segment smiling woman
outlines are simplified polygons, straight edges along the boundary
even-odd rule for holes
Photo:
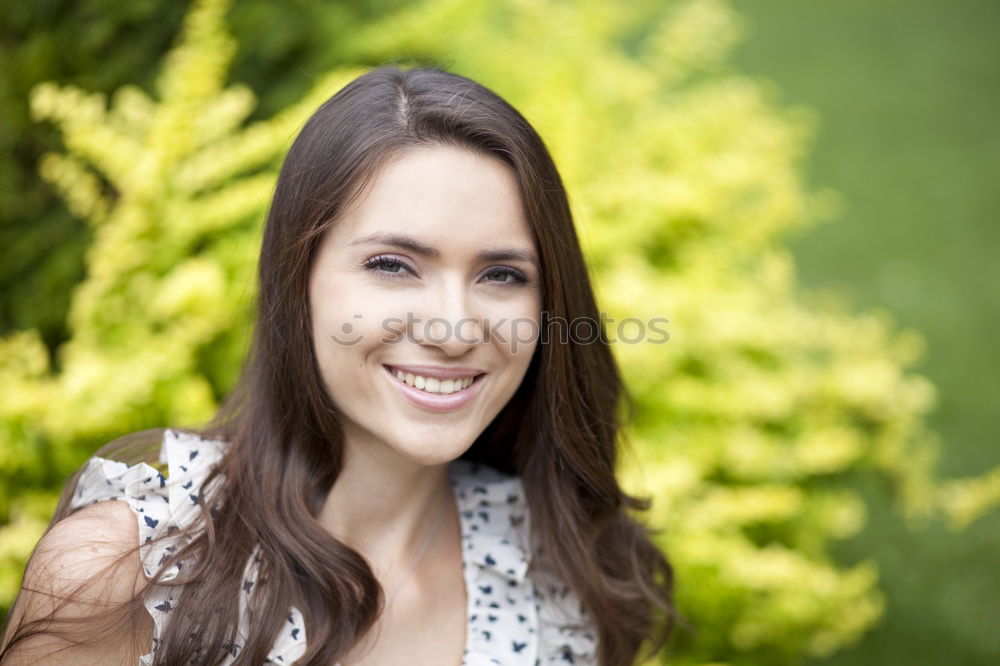
[[[475,81],[438,69],[381,67],[354,80],[321,106],[304,126],[284,161],[264,230],[253,346],[236,388],[212,422],[200,429],[160,429],[131,434],[105,446],[69,481],[50,527],[32,557],[5,636],[3,664],[41,663],[443,665],[633,664],[644,646],[660,650],[678,618],[672,603],[673,569],[628,509],[648,509],[649,502],[625,494],[615,476],[620,402],[629,400],[607,341],[549,343],[539,335],[545,316],[598,320],[598,312],[561,179],[540,137],[512,106]]]

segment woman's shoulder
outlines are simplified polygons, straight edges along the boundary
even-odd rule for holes
[[[104,598],[111,602],[128,600],[135,590],[144,584],[138,565],[138,557],[126,558],[120,557],[136,547],[138,531],[132,513],[126,505],[120,502],[104,502],[85,507],[58,521],[47,531],[35,547],[25,573],[25,587],[35,587],[29,583],[41,584],[55,592],[73,582],[86,582],[84,592],[97,598]],[[99,586],[102,592],[91,595]]]
[[[146,586],[136,547],[138,530],[130,509],[123,502],[102,502],[87,506],[55,522],[37,544],[27,565],[21,590],[11,611],[10,628],[28,627],[30,623],[44,620],[48,627],[59,627],[61,621],[84,622],[75,628],[78,633],[82,627],[101,627],[102,641],[83,642],[69,650],[49,653],[54,648],[64,644],[43,633],[18,640],[7,656],[35,663],[107,663],[139,659],[133,638],[141,645],[143,636],[149,637],[151,628],[143,617],[134,618],[136,625],[101,620],[101,613],[106,612],[123,621],[120,609]],[[110,627],[118,627],[122,632],[117,640],[109,636]],[[13,639],[16,632],[6,638]],[[90,633],[86,628],[82,635]]]
[[[63,522],[77,520],[85,516],[114,515],[116,536],[138,551],[133,559],[143,586],[159,573],[159,582],[166,582],[178,578],[185,561],[174,562],[164,571],[160,571],[178,549],[194,536],[202,515],[201,505],[206,479],[221,459],[228,445],[225,441],[206,438],[198,434],[167,428],[162,431],[157,451],[141,447],[131,449],[109,445],[87,460],[78,476],[69,505],[72,512]],[[153,623],[152,640],[154,648],[182,591],[176,586],[156,585],[144,598],[146,609]],[[140,663],[150,663],[152,651],[140,656]]]

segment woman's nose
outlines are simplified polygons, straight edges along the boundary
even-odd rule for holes
[[[440,347],[451,355],[464,353],[469,347],[480,343],[482,339],[481,319],[471,306],[472,296],[462,287],[451,284],[443,286],[427,295],[426,304],[413,320],[416,330],[411,332],[416,340],[422,344]]]

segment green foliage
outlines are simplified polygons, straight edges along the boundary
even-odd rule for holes
[[[191,1],[161,2],[154,0],[45,0],[41,2],[6,2],[0,15],[0,247],[11,249],[0,263],[0,335],[18,329],[37,328],[50,352],[69,337],[65,319],[74,286],[85,276],[86,249],[93,240],[90,231],[36,172],[40,156],[60,145],[59,133],[54,125],[32,121],[28,101],[30,90],[39,81],[60,81],[88,91],[110,93],[127,84],[152,94],[159,63],[179,28]],[[325,71],[331,62],[353,62],[352,56],[340,52],[338,34],[354,31],[357,25],[393,8],[406,0],[357,0],[335,3],[312,0],[240,0],[226,15],[239,44],[231,63],[232,76],[261,94],[251,120],[267,118],[305,94],[315,82],[309,73]]]
[[[856,470],[876,469],[893,483],[906,513],[916,521],[943,512],[963,525],[998,503],[999,474],[943,485],[932,476],[938,442],[923,424],[935,398],[933,385],[908,369],[922,354],[922,339],[912,331],[898,331],[885,313],[855,313],[832,296],[801,291],[783,240],[789,233],[833,216],[837,202],[830,192],[808,192],[798,176],[811,127],[809,115],[779,107],[767,88],[726,68],[727,53],[741,32],[730,7],[718,0],[618,3],[427,0],[341,35],[337,49],[361,63],[412,57],[438,63],[481,81],[511,101],[539,129],[560,165],[614,340],[637,334],[625,318],[669,317],[669,344],[614,344],[640,410],[629,436],[635,445],[622,472],[630,490],[655,496],[653,521],[678,572],[678,603],[699,633],[678,632],[670,664],[792,664],[805,655],[827,655],[851,643],[877,620],[885,605],[871,561],[842,569],[827,555],[831,542],[855,534],[865,521],[865,507],[848,482]],[[228,2],[207,0],[195,4],[156,84],[156,99],[129,85],[106,99],[70,86],[38,85],[32,96],[32,112],[60,127],[68,152],[46,154],[39,170],[92,231],[86,278],[74,293],[58,370],[53,371],[38,333],[21,330],[0,341],[0,377],[9,388],[0,398],[0,540],[0,605],[12,599],[16,569],[44,524],[60,480],[98,445],[127,431],[153,426],[194,424],[208,418],[230,386],[245,349],[260,224],[283,150],[307,114],[360,70],[350,66],[322,76],[304,98],[269,119],[247,123],[256,100],[247,86],[225,84],[235,46],[222,25]]]
[[[117,90],[108,109],[103,95],[47,83],[35,87],[31,101],[34,117],[55,122],[64,134],[68,152],[43,155],[39,173],[62,193],[71,209],[88,223],[94,240],[87,252],[87,276],[74,293],[67,324],[72,337],[59,349],[60,371],[50,370],[48,354],[36,330],[17,332],[0,341],[0,372],[8,388],[0,402],[0,518],[6,525],[0,528],[6,558],[24,559],[51,513],[53,493],[67,474],[101,444],[125,432],[158,424],[192,425],[208,419],[232,384],[246,347],[260,225],[283,149],[312,109],[360,71],[351,67],[320,77],[312,94],[270,119],[243,126],[255,100],[246,85],[223,86],[235,45],[221,25],[225,4],[204,3],[195,7],[184,24],[184,38],[170,53],[156,85],[157,101],[131,85]],[[4,585],[0,602],[8,606],[17,587]],[[24,501],[40,492],[49,502]]]
[[[184,13],[186,3],[161,3],[149,0],[121,3],[114,0],[46,0],[42,2],[5,2],[0,17],[0,139],[0,245],[9,249],[0,265],[0,334],[16,329],[37,328],[50,349],[66,337],[64,320],[73,285],[83,277],[85,251],[91,240],[87,226],[73,217],[47,184],[36,176],[39,155],[60,145],[59,134],[53,126],[32,121],[28,104],[29,91],[37,82],[51,79],[72,82],[88,90],[110,91],[126,83],[147,86]],[[140,30],[143,38],[134,38]]]

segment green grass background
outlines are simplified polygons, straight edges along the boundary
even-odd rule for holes
[[[845,203],[836,221],[815,227],[791,242],[804,284],[841,289],[860,305],[889,308],[901,324],[924,333],[929,349],[919,369],[936,382],[940,403],[929,424],[942,436],[941,476],[978,474],[1000,462],[1000,178],[1000,6],[996,0],[898,0],[815,2],[796,0],[753,0],[735,4],[747,23],[747,36],[734,55],[733,64],[746,73],[774,80],[783,101],[813,107],[820,115],[819,131],[809,159],[809,179],[813,185],[833,187]],[[890,505],[886,488],[860,479],[870,507],[870,520],[862,534],[837,548],[844,563],[872,556],[878,563],[889,606],[883,621],[854,648],[817,663],[832,666],[887,664],[1000,665],[1000,516],[995,512],[954,536],[938,524],[922,532],[908,532]]]

